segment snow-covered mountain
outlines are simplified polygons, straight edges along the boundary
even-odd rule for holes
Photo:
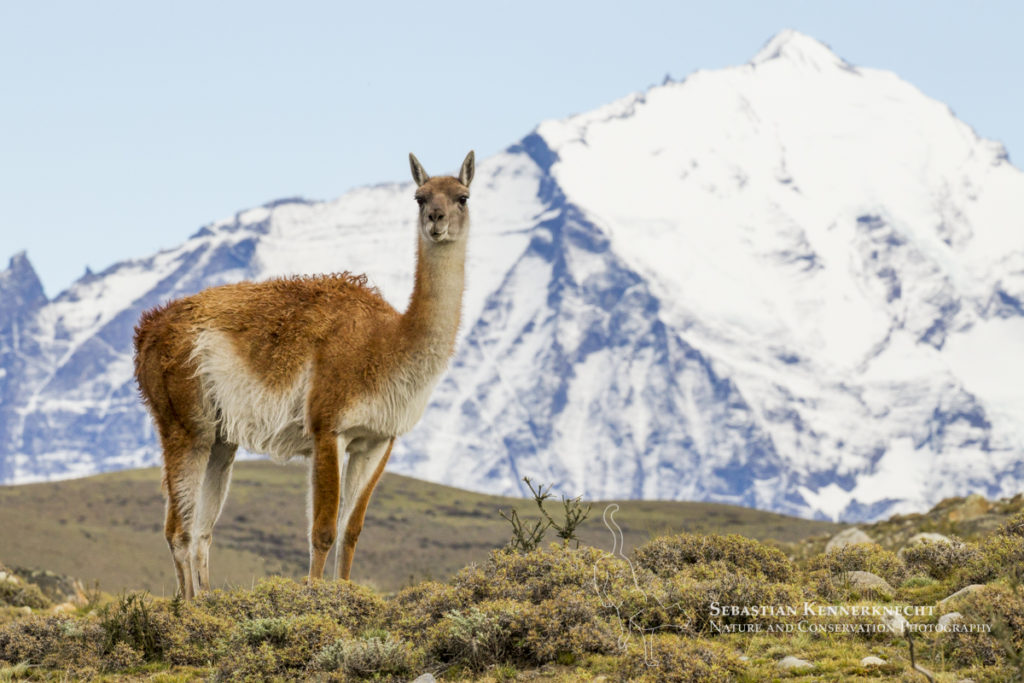
[[[474,185],[466,309],[456,357],[419,426],[400,441],[389,467],[394,471],[490,493],[520,494],[524,474],[587,498],[709,499],[804,515],[859,519],[919,509],[953,494],[1007,495],[1024,490],[1024,181],[999,144],[981,139],[946,108],[889,72],[854,67],[811,38],[785,30],[743,66],[693,74],[566,120],[548,121],[505,151],[480,163]],[[132,328],[144,309],[211,285],[299,272],[364,271],[399,310],[411,291],[415,233],[411,183],[363,187],[330,202],[278,201],[205,227],[179,247],[84,277],[50,302],[23,254],[0,275],[0,482],[26,482],[157,463],[160,458],[151,425],[135,394],[130,351]],[[425,160],[429,171],[462,158],[463,149],[447,160]]]

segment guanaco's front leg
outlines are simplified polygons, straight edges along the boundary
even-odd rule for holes
[[[327,556],[333,545],[336,537],[336,522],[338,514],[340,488],[339,484],[338,445],[335,434],[329,433],[316,435],[315,451],[311,465],[311,489],[312,509],[311,514],[309,583],[322,578]]]
[[[335,578],[349,579],[353,560],[355,547],[362,529],[367,507],[373,491],[383,473],[394,443],[394,438],[366,444],[365,448],[350,449],[342,484],[343,494],[340,514],[338,518],[338,532],[340,536],[340,546],[335,557]]]

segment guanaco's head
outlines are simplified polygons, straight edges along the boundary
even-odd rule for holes
[[[410,153],[410,164],[413,178],[417,185],[415,198],[419,206],[419,228],[422,236],[428,243],[440,243],[456,241],[464,236],[468,230],[469,220],[468,200],[469,196],[469,186],[474,176],[475,166],[474,152],[470,151],[463,162],[457,178],[448,176],[430,178],[414,155]]]

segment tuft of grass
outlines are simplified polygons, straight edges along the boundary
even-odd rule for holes
[[[152,612],[147,594],[141,593],[129,593],[119,597],[116,603],[103,608],[100,615],[100,626],[104,635],[102,650],[104,656],[131,659],[130,650],[138,653],[141,660],[151,661],[160,657],[164,651],[164,641],[161,633],[166,623],[166,619],[162,620]]]
[[[29,678],[31,671],[31,666],[26,662],[21,662],[10,665],[6,665],[0,664],[0,683],[7,683],[11,681],[23,680]]]

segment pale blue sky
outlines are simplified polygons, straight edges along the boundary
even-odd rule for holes
[[[1024,157],[1024,51],[1020,46],[1024,2],[860,1],[544,2],[193,2],[38,2],[0,3],[0,260],[26,248],[52,297],[91,266],[96,272],[121,259],[143,256],[176,244],[206,223],[286,195],[328,200],[359,184],[407,179],[406,153],[413,150],[431,172],[453,171],[469,147],[485,158],[518,140],[543,120],[582,112],[674,76],[747,62],[774,33],[789,27],[820,39],[853,65],[890,69],[949,106],[981,135],[1003,141],[1018,167]]]

